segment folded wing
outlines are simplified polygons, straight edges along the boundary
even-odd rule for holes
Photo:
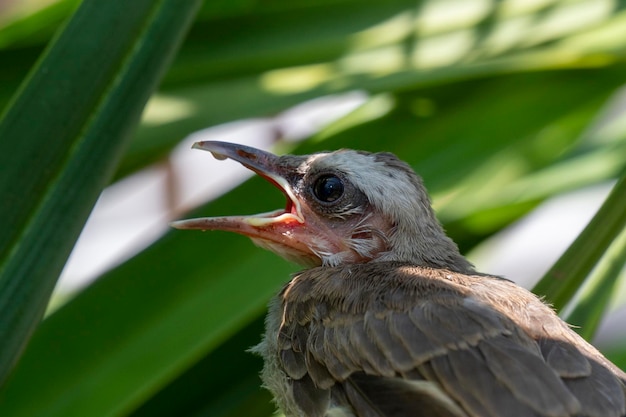
[[[626,417],[625,387],[617,375],[567,340],[546,334],[539,338],[528,332],[500,308],[494,308],[472,292],[471,281],[497,278],[469,277],[444,271],[390,264],[368,265],[308,270],[294,279],[283,293],[283,321],[279,334],[280,362],[291,380],[298,405],[311,417],[325,417],[329,403],[349,416],[370,417],[398,417],[409,416],[460,417],[487,416],[538,417]],[[523,293],[508,308],[524,304],[524,298],[545,308],[545,322],[557,321],[559,331],[570,331],[550,309],[520,288]]]

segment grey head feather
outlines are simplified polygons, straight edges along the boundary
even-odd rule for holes
[[[474,271],[473,267],[460,253],[456,244],[446,235],[431,206],[431,202],[422,180],[409,165],[390,153],[371,153],[349,150],[342,150],[333,152],[314,154],[306,159],[297,170],[305,175],[305,179],[321,172],[339,172],[364,195],[375,216],[384,216],[389,222],[392,228],[384,232],[388,250],[378,254],[372,261],[398,261],[439,268],[445,268],[458,272],[470,273]],[[360,212],[366,209],[353,205],[350,210]]]

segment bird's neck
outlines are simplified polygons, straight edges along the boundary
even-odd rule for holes
[[[475,273],[474,267],[460,252],[457,245],[446,235],[442,227],[436,218],[430,206],[422,207],[415,217],[401,220],[397,222],[389,241],[390,250],[380,259],[386,261],[394,261],[409,262],[416,265],[437,268],[442,268],[462,273]]]

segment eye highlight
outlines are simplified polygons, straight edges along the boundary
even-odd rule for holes
[[[339,199],[344,193],[344,185],[342,180],[335,175],[327,174],[328,175],[323,175],[317,178],[312,188],[314,196],[321,202],[326,203],[331,203]]]

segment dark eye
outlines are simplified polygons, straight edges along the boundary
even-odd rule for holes
[[[325,203],[330,203],[335,201],[343,195],[344,191],[344,186],[341,179],[334,175],[323,175],[316,180],[313,186],[313,192],[316,198]]]

